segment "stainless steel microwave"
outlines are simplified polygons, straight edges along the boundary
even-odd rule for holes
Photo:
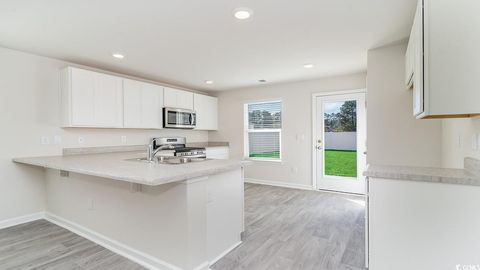
[[[164,128],[190,129],[194,129],[196,126],[196,115],[195,111],[191,110],[164,107],[163,110],[164,119],[163,124]]]

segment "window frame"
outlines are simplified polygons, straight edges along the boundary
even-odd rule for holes
[[[244,159],[248,160],[266,162],[282,162],[283,155],[282,146],[282,132],[283,126],[284,112],[283,101],[280,99],[270,99],[272,100],[250,101],[244,103]],[[253,104],[272,103],[281,102],[281,129],[249,129],[249,112],[248,107]],[[259,157],[250,157],[249,140],[249,133],[262,133],[264,132],[278,132],[279,136],[279,157],[278,159]]]

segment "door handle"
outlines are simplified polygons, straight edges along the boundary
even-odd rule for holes
[[[318,150],[322,150],[322,146],[316,146],[317,151]]]

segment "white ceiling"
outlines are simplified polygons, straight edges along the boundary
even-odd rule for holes
[[[12,48],[82,64],[200,90],[226,90],[256,85],[258,79],[265,79],[270,83],[302,80],[365,71],[368,49],[392,42],[407,37],[412,23],[416,0],[175,0],[41,0],[0,0],[0,46]],[[233,16],[233,10],[239,7],[247,7],[255,12],[249,21],[238,21]],[[114,59],[111,55],[115,51],[127,55],[123,60]],[[302,68],[304,63],[314,63],[316,68],[308,69]],[[215,84],[205,85],[204,80],[213,80]]]

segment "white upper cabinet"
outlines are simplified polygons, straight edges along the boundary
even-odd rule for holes
[[[453,1],[441,0],[419,0],[411,35],[406,56],[406,82],[407,88],[413,88],[414,96],[414,113],[417,118],[471,117],[480,114],[480,66],[480,62],[474,59],[480,59],[480,26],[480,17],[477,13],[480,8],[480,1],[462,0]]]
[[[194,93],[194,109],[196,112],[197,118],[197,122],[196,129],[203,130],[218,130],[218,102],[217,98],[199,94]]]
[[[64,127],[105,127],[118,128],[123,126],[123,104],[122,79],[118,77],[91,71],[68,67],[63,70],[62,75],[62,101],[64,121]]]
[[[194,96],[192,92],[165,87],[164,90],[164,107],[167,107],[194,110]]]
[[[124,101],[124,128],[131,128],[159,129],[163,128],[162,116],[163,96],[163,87],[158,85],[127,79],[123,79]]]

